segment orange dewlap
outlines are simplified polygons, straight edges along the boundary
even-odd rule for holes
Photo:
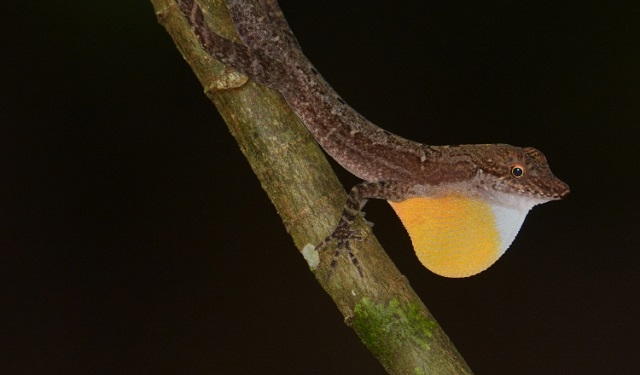
[[[439,275],[447,277],[467,277],[478,273],[488,268],[501,256],[504,251],[501,246],[500,235],[495,216],[491,206],[483,201],[453,195],[441,198],[413,198],[400,202],[389,202],[401,220],[411,239],[415,251],[422,264],[431,271]]]

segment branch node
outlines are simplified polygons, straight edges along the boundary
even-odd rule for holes
[[[205,88],[205,92],[208,96],[208,94],[215,94],[215,93],[239,88],[245,85],[249,80],[247,76],[234,70],[227,68],[225,68],[224,72],[215,80]]]

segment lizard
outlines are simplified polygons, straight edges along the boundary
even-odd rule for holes
[[[335,230],[316,247],[320,252],[333,243],[337,244],[330,266],[335,268],[338,255],[347,254],[362,277],[363,272],[351,248],[351,242],[363,239],[351,228],[368,199],[383,199],[388,201],[399,217],[409,235],[418,258],[426,268],[441,276],[457,278],[474,275],[487,269],[510,247],[530,209],[536,205],[566,197],[570,190],[568,185],[553,175],[543,153],[532,147],[518,147],[505,144],[427,145],[398,136],[375,125],[347,104],[324,79],[304,55],[276,0],[227,0],[226,5],[243,43],[238,43],[214,33],[207,24],[201,7],[193,0],[174,0],[186,18],[205,51],[226,66],[242,73],[257,82],[280,92],[293,111],[325,151],[349,172],[363,180],[351,189]]]

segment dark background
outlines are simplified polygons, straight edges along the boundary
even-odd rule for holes
[[[378,374],[384,371],[360,343],[314,279],[213,106],[146,1],[64,2],[37,1],[5,3],[2,11],[0,133],[0,368],[1,374],[186,373]],[[309,58],[350,104],[383,128],[427,144],[500,143],[537,147],[545,153],[555,173],[573,188],[569,199],[534,208],[509,252],[489,270],[472,278],[453,280],[435,276],[420,265],[398,220],[385,202],[371,202],[366,209],[377,236],[477,374],[627,374],[640,372],[638,241],[638,161],[640,109],[639,9],[622,3],[475,1],[373,2],[369,1],[282,1],[283,9]],[[358,181],[336,167],[347,189]]]

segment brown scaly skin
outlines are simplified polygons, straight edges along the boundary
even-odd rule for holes
[[[192,0],[175,0],[207,52],[226,65],[247,75],[256,81],[279,91],[325,151],[347,170],[365,181],[351,190],[336,230],[320,244],[320,249],[333,240],[338,242],[337,254],[345,250],[362,275],[357,259],[350,250],[349,241],[356,239],[350,227],[369,197],[399,202],[412,197],[428,196],[434,197],[453,193],[488,200],[504,199],[504,193],[539,203],[564,198],[569,192],[569,187],[553,175],[543,154],[530,146],[523,148],[502,144],[458,145],[454,146],[431,146],[408,140],[380,128],[367,120],[341,99],[305,57],[275,0],[239,0],[226,2],[244,44],[239,44],[213,33],[205,22],[201,8]]]

